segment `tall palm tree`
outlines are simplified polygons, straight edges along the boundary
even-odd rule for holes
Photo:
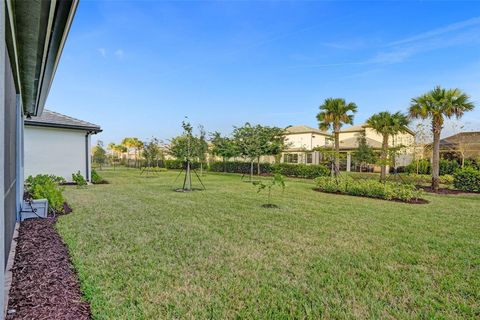
[[[322,105],[319,106],[320,111],[317,115],[317,119],[319,122],[319,129],[325,130],[332,129],[334,135],[335,151],[335,175],[338,175],[339,166],[340,162],[339,157],[339,133],[340,129],[343,124],[353,124],[354,113],[358,112],[356,104],[352,102],[348,103],[342,98],[327,98]]]
[[[400,112],[392,113],[385,111],[372,115],[367,121],[368,126],[370,127],[379,134],[382,135],[382,139],[381,164],[381,175],[380,179],[383,183],[386,179],[386,169],[388,158],[389,141],[390,135],[392,139],[399,133],[406,132],[409,122],[408,117]]]
[[[440,147],[440,137],[445,117],[450,118],[454,116],[458,119],[463,116],[465,112],[473,110],[475,106],[468,95],[459,89],[447,89],[437,86],[432,90],[422,95],[411,100],[411,105],[409,109],[409,113],[412,118],[431,119],[433,138],[432,171],[432,189],[437,191],[439,187],[439,169]]]

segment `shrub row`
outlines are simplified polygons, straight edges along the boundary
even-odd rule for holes
[[[278,173],[288,177],[311,178],[328,175],[330,171],[325,165],[314,165],[296,164],[282,163],[278,164],[260,163],[260,174],[269,174]],[[214,162],[210,164],[209,170],[215,172],[239,173],[246,174],[250,173],[251,164],[248,162]],[[257,165],[255,162],[254,167],[254,172],[257,173]]]
[[[455,188],[459,189],[459,190],[475,192],[480,192],[480,170],[477,170],[471,167],[466,167],[466,168],[456,171],[454,175],[454,181],[453,181]]]
[[[320,177],[316,179],[317,188],[321,191],[331,193],[337,193],[383,199],[390,200],[400,200],[405,202],[409,202],[414,200],[421,199],[424,190],[418,189],[413,185],[389,182],[383,183],[371,179],[363,180],[355,180],[349,177],[337,179],[333,179],[329,177]]]
[[[418,174],[425,174],[427,175],[432,173],[432,168],[430,160],[424,159],[422,160],[418,160],[414,161],[405,167],[405,172],[410,173],[417,173],[417,167],[418,169]],[[439,163],[439,175],[445,175],[447,174],[452,175],[461,167],[457,161],[453,160],[441,159]]]
[[[180,160],[164,160],[163,163],[166,169],[180,169],[184,168],[185,164],[184,161]],[[196,162],[191,162],[191,168],[194,169],[200,168],[200,163]]]

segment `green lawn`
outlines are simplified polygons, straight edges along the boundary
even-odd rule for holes
[[[66,196],[75,213],[60,218],[57,227],[67,244],[80,277],[84,294],[91,303],[94,319],[219,319],[370,318],[480,318],[480,196],[465,195],[451,196],[426,196],[432,202],[427,205],[413,205],[379,200],[327,194],[312,191],[313,181],[288,180],[284,196],[277,190],[273,197],[281,209],[264,209],[266,194],[257,194],[252,184],[241,182],[239,175],[209,174],[203,178],[208,190],[194,193],[176,193],[171,190],[177,172],[164,172],[154,177],[142,177],[136,169],[99,172],[112,183],[80,189],[68,186]]]

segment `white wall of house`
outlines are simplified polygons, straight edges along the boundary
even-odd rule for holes
[[[299,133],[297,134],[287,134],[285,137],[285,142],[289,149],[300,149],[311,150],[317,147],[324,147],[326,144],[326,136],[320,134],[310,133]]]
[[[68,129],[31,126],[25,126],[24,142],[25,146],[24,164],[25,168],[25,176],[40,174],[52,174],[63,177],[68,181],[72,181],[72,173],[79,171],[86,178],[88,178],[86,164],[86,150],[85,131]],[[87,150],[90,150],[90,135],[88,141],[89,145]],[[90,154],[88,158],[90,167]]]

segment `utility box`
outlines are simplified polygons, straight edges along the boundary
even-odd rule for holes
[[[20,221],[24,221],[25,219],[34,218],[46,218],[48,213],[48,200],[46,199],[36,199],[31,202],[31,203],[24,201],[23,204],[22,210],[20,216]]]

